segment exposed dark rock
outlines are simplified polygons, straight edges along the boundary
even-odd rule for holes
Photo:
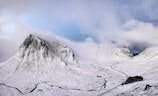
[[[128,77],[126,81],[121,84],[122,85],[123,85],[136,82],[141,81],[143,81],[143,77],[141,76],[135,76],[133,77]]]
[[[23,47],[24,45],[26,49],[27,47],[28,49],[29,45],[31,45],[33,41],[31,33],[25,40],[23,43]]]
[[[131,43],[130,45],[126,46],[123,47],[126,48],[129,50],[130,57],[133,57],[138,55],[144,51],[144,50],[150,45],[145,43],[141,43],[137,42],[139,43]]]
[[[107,88],[106,87],[106,85],[107,81],[108,80],[104,79],[104,82],[102,86],[101,85],[101,89]]]
[[[151,89],[149,88],[152,87],[151,85],[147,84],[144,89],[144,91]]]
[[[95,77],[101,78],[103,76],[98,75]]]
[[[24,41],[22,45],[19,47],[23,50],[22,53],[22,57],[26,56],[25,55],[29,56],[29,55],[34,53],[42,49],[44,50],[42,54],[44,57],[48,56],[48,52],[50,49],[49,48],[50,46],[48,42],[44,40],[37,36],[35,36],[31,34],[24,40]],[[27,54],[25,51],[27,50],[29,50]]]
[[[76,56],[72,49],[70,48],[66,45],[61,42],[54,41],[52,42],[47,41],[37,36],[35,36],[31,34],[24,40],[24,41],[22,45],[21,45],[19,50],[21,54],[20,53],[20,57],[24,58],[31,57],[38,55],[39,55],[38,57],[42,56],[45,59],[50,56],[53,61],[53,59],[56,55],[57,56],[60,58],[61,58],[61,60],[65,62],[65,61],[69,61],[70,62],[75,61],[77,64]],[[34,57],[37,59],[39,58]]]
[[[40,49],[42,47],[43,48],[48,47],[48,42],[44,40],[37,36],[35,36],[31,34],[24,40],[24,41],[22,45],[22,47],[25,47],[26,49],[30,46],[36,49]]]

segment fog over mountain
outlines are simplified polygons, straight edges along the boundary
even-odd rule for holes
[[[149,0],[151,1],[143,0],[138,1],[136,0],[129,1],[119,0],[102,0],[98,1],[92,0],[93,1],[85,0],[75,1],[69,0],[65,1],[61,0],[47,0],[43,1],[35,0],[34,1],[30,0],[25,1],[23,0],[14,0],[16,1],[8,0],[1,0],[0,3],[0,44],[2,45],[0,53],[0,57],[3,57],[0,61],[4,61],[6,60],[15,54],[19,46],[26,36],[30,34],[30,33],[47,34],[46,36],[53,34],[53,36],[67,39],[72,42],[78,43],[82,43],[86,41],[86,39],[91,38],[95,42],[106,46],[111,48],[114,45],[108,44],[112,42],[125,44],[126,42],[133,41],[147,43],[157,44],[157,19],[156,17],[158,13],[157,8],[157,0]],[[13,48],[12,50],[6,49],[7,45],[11,46]]]
[[[158,93],[157,88],[157,75],[158,41],[158,0],[98,0],[100,1],[92,0],[35,0],[0,0],[0,96],[11,96],[9,95],[18,96],[62,96],[128,96],[132,95],[137,96],[157,96]]]

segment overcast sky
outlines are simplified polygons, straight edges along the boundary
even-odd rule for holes
[[[104,44],[108,46],[110,45],[106,43],[115,43],[119,44],[127,42],[144,42],[157,45],[158,41],[158,17],[157,19],[158,13],[158,0],[0,0],[0,61],[3,61],[14,55],[18,47],[28,34],[35,32],[41,34],[46,34],[48,33],[54,36],[58,36],[64,40],[66,39],[77,44],[87,42],[89,39],[99,44]]]

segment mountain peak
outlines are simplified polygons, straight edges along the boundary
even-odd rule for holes
[[[60,42],[56,41],[50,42],[43,39],[37,36],[35,36],[31,34],[24,40],[24,41],[20,47],[20,52],[19,50],[20,56],[21,57],[26,58],[31,57],[29,58],[34,58],[32,57],[37,58],[38,56],[38,59],[41,58],[45,59],[46,57],[51,58],[53,59],[55,55],[56,56],[65,61],[71,62],[75,60],[75,55],[72,49],[67,46],[64,44]]]
[[[30,46],[28,45],[32,45],[31,44],[35,38],[34,35],[30,34],[25,40],[23,43],[23,45],[27,48]]]
[[[26,48],[30,47],[30,46],[35,48],[38,49],[41,47],[39,46],[43,46],[43,47],[47,45],[45,40],[42,39],[38,37],[31,34],[24,40],[24,41],[22,45],[22,46]]]
[[[42,53],[42,56],[46,57],[48,55],[49,47],[49,43],[46,41],[37,36],[35,36],[31,34],[24,40],[24,41],[20,47],[20,53],[22,57],[33,55],[37,54]]]

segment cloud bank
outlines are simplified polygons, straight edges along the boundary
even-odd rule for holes
[[[88,38],[91,38],[93,43],[99,46],[101,45],[107,47],[104,49],[109,50],[109,47],[114,47],[118,45],[128,44],[129,43],[138,42],[143,44],[146,43],[149,45],[158,45],[157,40],[158,42],[158,17],[157,19],[158,11],[158,1],[156,0],[98,0],[100,1],[94,0],[44,0],[1,0],[0,3],[0,45],[0,61],[6,60],[14,54],[15,54],[20,44],[28,34],[32,33],[36,34],[51,34],[56,37],[65,38],[63,39],[66,43],[68,38],[69,44],[78,44],[84,47],[91,43],[87,43]],[[83,49],[79,51],[83,51],[87,48],[83,48]],[[87,54],[93,53],[89,51]],[[69,43],[73,41],[74,43]]]

